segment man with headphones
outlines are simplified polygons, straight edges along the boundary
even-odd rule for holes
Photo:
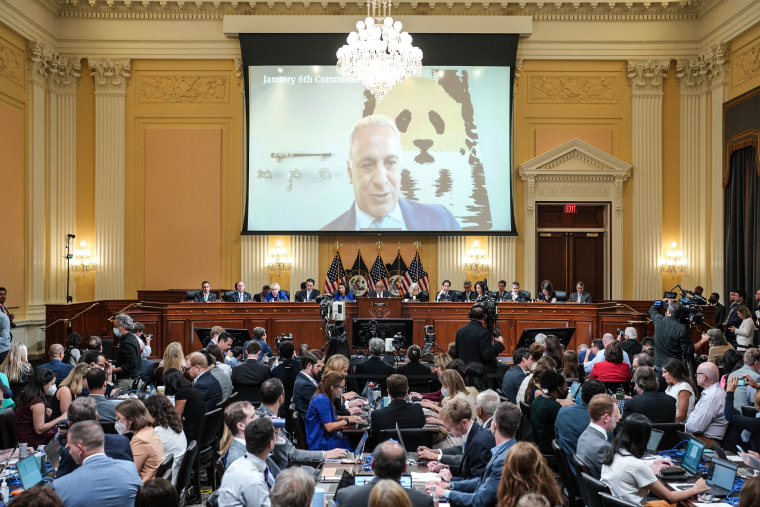
[[[655,369],[660,376],[662,372],[662,366],[667,359],[673,358],[685,363],[693,377],[696,367],[694,357],[694,346],[690,338],[689,328],[679,320],[684,306],[677,300],[664,299],[660,305],[652,305],[649,311],[650,317],[653,322],[655,331],[654,338],[654,357]],[[664,318],[660,311],[663,306],[668,306]]]
[[[481,303],[475,303],[469,313],[470,322],[457,330],[455,348],[457,358],[462,359],[465,363],[478,362],[484,365],[488,373],[498,372],[497,356],[505,350],[503,337],[499,336],[492,340],[491,334],[485,326],[485,308]]]

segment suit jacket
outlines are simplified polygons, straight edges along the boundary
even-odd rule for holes
[[[239,294],[237,290],[225,293],[224,300],[227,302],[239,302]],[[245,291],[243,294],[244,301],[252,301],[251,293]]]
[[[214,376],[212,375],[210,371],[205,371],[194,383],[194,387],[203,394],[204,400],[204,409],[206,413],[216,408],[217,404],[223,400],[223,396],[221,386]]]
[[[304,290],[300,290],[295,293],[295,302],[303,302],[307,301],[306,296],[308,291]],[[313,288],[309,297],[308,301],[313,301],[320,295],[320,291]]]
[[[289,301],[289,299],[285,291],[279,290],[277,296],[275,297],[273,293],[271,291],[265,296],[264,301],[265,302],[282,301]]]
[[[107,398],[103,395],[95,394],[88,395],[95,400],[100,422],[114,422],[116,418],[115,413],[115,407],[123,400],[112,400]]]
[[[429,293],[426,291],[420,290],[416,297],[416,301],[424,302],[428,302],[429,300]],[[410,292],[408,292],[404,294],[404,298],[409,300],[411,301],[413,297]]]
[[[107,507],[120,507],[134,504],[134,500],[139,489],[142,485],[142,481],[133,462],[113,459],[105,455],[94,455],[85,460],[82,466],[70,473],[54,481],[52,487],[67,507],[89,506],[94,504],[93,499],[97,499],[97,505]]]
[[[569,465],[574,469],[572,461],[572,457],[576,454],[578,440],[581,434],[589,424],[590,418],[588,411],[588,406],[585,402],[560,408],[555,421],[555,432],[557,442],[564,451],[570,460]]]
[[[610,446],[610,444],[602,434],[596,429],[589,426],[584,431],[579,438],[577,443],[576,454],[580,460],[588,466],[590,475],[598,479],[601,477],[602,461],[605,453]]]
[[[376,478],[370,482],[361,486],[351,486],[338,490],[335,496],[335,507],[341,506],[346,507],[366,507],[369,503],[369,497],[372,490],[376,484],[380,479]],[[433,507],[433,497],[414,489],[405,490],[410,500],[413,507]]]
[[[402,428],[421,428],[425,425],[426,419],[422,409],[421,405],[407,402],[403,399],[393,399],[387,407],[377,409],[372,412],[372,418],[371,431],[375,442],[379,442],[380,431],[386,429],[395,429],[396,422]]]
[[[260,385],[266,380],[273,377],[273,374],[269,367],[261,363],[255,359],[249,359],[241,364],[232,368],[231,381],[236,390],[239,385]]]
[[[258,302],[263,302],[262,298],[261,293],[258,293],[253,296],[253,301]]]
[[[434,204],[424,204],[400,198],[398,203],[408,230],[435,230],[440,231],[461,230],[461,225],[449,210],[442,205]],[[355,206],[353,205],[344,213],[322,228],[322,230],[356,230],[356,219]]]
[[[445,293],[444,294],[441,290],[437,293],[436,294],[435,301],[458,301],[458,297],[456,292],[449,290],[449,292]]]
[[[396,372],[409,378],[410,376],[421,377],[428,377],[432,379],[432,373],[430,368],[426,365],[422,364],[418,361],[405,363],[401,366],[399,366]]]
[[[676,399],[662,392],[654,391],[645,391],[640,394],[632,398],[625,401],[623,409],[623,417],[627,417],[633,413],[639,413],[648,417],[652,423],[671,423],[675,422],[676,410]]]
[[[471,301],[473,302],[477,299],[477,295],[476,292],[471,290],[469,293],[465,291],[460,292],[458,295],[458,301],[463,302]]]
[[[516,397],[521,384],[527,375],[520,366],[516,365],[507,370],[503,378],[502,385],[502,392],[507,399],[512,403],[517,404]]]
[[[195,302],[205,302],[207,301],[204,301],[204,296],[201,290],[194,295],[193,300]],[[208,294],[208,300],[207,302],[212,302],[217,300],[216,295],[213,291]]]
[[[74,366],[70,364],[64,363],[58,359],[52,359],[47,363],[42,364],[36,367],[37,372],[42,369],[48,369],[52,371],[56,376],[56,384],[58,384],[68,376]]]
[[[128,437],[116,434],[105,434],[105,441],[104,443],[105,453],[108,457],[119,460],[123,460],[133,462],[133,455]],[[71,456],[67,447],[61,448],[59,467],[56,474],[57,479],[72,472],[80,467]]]
[[[473,424],[464,447],[464,452],[461,463],[457,471],[456,477],[459,479],[466,479],[480,477],[484,471],[490,459],[490,449],[495,446],[495,440],[493,434],[489,431],[476,423]]]
[[[504,346],[498,342],[492,342],[490,332],[478,320],[471,320],[469,323],[457,330],[455,346],[457,357],[461,359],[466,363],[478,362],[484,365],[487,372],[498,372],[497,356],[504,350]]]
[[[579,295],[576,291],[568,295],[567,302],[582,303],[593,303],[592,297],[591,297],[590,293],[584,292]]]
[[[382,298],[390,298],[394,297],[391,291],[386,290],[383,290],[382,292],[381,290]],[[369,291],[368,293],[368,297],[373,298],[375,298],[380,297],[377,291]]]
[[[449,494],[449,503],[454,507],[466,506],[479,507],[486,507],[496,505],[498,489],[506,457],[509,450],[516,442],[514,438],[502,444],[502,445],[492,453],[492,457],[481,476],[476,478],[451,482],[451,490]]]
[[[310,402],[316,389],[316,385],[304,374],[299,372],[294,383],[293,392],[293,402],[301,417],[305,418]]]
[[[291,466],[299,464],[320,463],[324,460],[324,452],[298,449],[293,444],[289,434],[283,427],[280,432],[282,442],[276,442],[275,448],[271,456],[272,459],[281,470]],[[270,408],[263,404],[256,410],[256,414],[260,417],[272,417],[277,415],[272,412]]]
[[[394,372],[393,366],[386,362],[381,358],[377,356],[370,356],[370,358],[363,362],[356,365],[355,370],[356,374],[363,375],[372,375],[374,376],[373,380],[380,382],[385,383],[388,376],[392,375]],[[368,379],[362,379],[362,382],[366,382]],[[364,386],[360,386],[361,389]]]

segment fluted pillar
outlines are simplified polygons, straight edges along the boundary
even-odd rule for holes
[[[130,71],[129,59],[119,60],[103,58],[92,58],[88,61],[95,85],[95,235],[93,243],[93,255],[99,265],[95,273],[95,299],[120,299],[125,297],[124,273],[125,255],[125,143],[126,113],[126,89]]]
[[[729,61],[729,48],[725,43],[713,47],[706,53],[711,62],[711,89],[709,106],[711,121],[709,133],[709,144],[711,148],[709,165],[711,198],[710,202],[711,232],[710,242],[712,260],[710,286],[707,291],[720,293],[723,298],[723,305],[728,298],[724,275],[724,195],[722,182],[723,164],[723,104],[727,98],[728,75]]]
[[[300,282],[312,277],[316,282],[319,271],[319,245],[318,236],[312,235],[293,235],[290,238],[293,261],[293,267],[291,271],[291,297],[294,298],[296,289],[298,290]],[[315,287],[318,287],[318,283],[315,283]]]
[[[449,279],[452,283],[452,288],[459,290],[464,274],[462,260],[466,253],[466,236],[440,236],[438,239],[438,286],[445,279]],[[431,285],[430,290],[431,294],[437,292],[438,288]],[[462,280],[456,280],[461,277]]]
[[[496,290],[498,280],[505,279],[509,285],[516,279],[516,265],[515,252],[516,236],[492,236],[488,238],[487,247],[487,256],[491,262],[491,266],[489,272],[489,289]]]
[[[67,269],[65,257],[65,243],[67,234],[76,232],[76,104],[78,80],[81,75],[81,65],[78,59],[71,59],[57,54],[51,63],[52,69],[50,80],[48,135],[49,149],[48,183],[49,187],[47,212],[47,236],[48,264],[49,273],[46,299],[48,303],[65,303],[67,290]],[[72,270],[69,293],[73,298],[75,284],[73,278],[76,274]],[[71,251],[78,246],[78,238],[70,243]]]
[[[34,42],[29,45],[30,68],[29,77],[28,156],[29,167],[26,206],[26,271],[25,275],[26,285],[26,320],[45,320],[45,206],[46,183],[45,179],[46,139],[46,81],[50,49],[42,43]]]
[[[662,240],[661,218],[662,214],[662,82],[669,64],[667,60],[656,61],[648,60],[645,61],[628,61],[628,75],[631,80],[632,90],[633,199],[633,284],[632,299],[649,299],[662,291],[661,275],[658,269],[658,260],[660,256]]]
[[[269,283],[269,272],[266,266],[266,260],[268,256],[269,248],[269,235],[243,235],[241,238],[241,279],[246,283],[247,291],[253,294],[259,292],[262,285]]]

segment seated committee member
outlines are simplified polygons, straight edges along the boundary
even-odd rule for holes
[[[270,289],[270,285],[266,284],[262,286],[261,292],[253,296],[253,301],[258,302],[263,302]]]
[[[590,294],[584,291],[586,285],[581,281],[576,282],[576,292],[571,293],[568,297],[568,302],[577,303],[594,303]]]
[[[347,168],[349,180],[353,184],[355,203],[350,209],[325,226],[322,230],[354,230],[377,229],[412,230],[433,230],[444,231],[461,229],[460,224],[447,208],[437,204],[424,204],[400,198],[400,189],[402,166],[402,151],[399,131],[394,121],[382,115],[371,115],[360,120],[354,125],[350,138],[350,150]]]
[[[511,302],[528,302],[528,298],[521,293],[520,288],[519,282],[513,280],[510,293],[507,296],[505,300]]]
[[[435,299],[436,302],[441,301],[455,301],[456,297],[454,293],[450,291],[451,283],[449,280],[444,280],[441,287],[441,291],[438,292]]]
[[[306,302],[315,301],[320,294],[320,290],[314,289],[315,281],[310,278],[305,281],[306,286],[304,290],[297,291],[295,294],[295,302]]]
[[[332,401],[340,397],[345,387],[345,378],[341,373],[331,372],[324,376],[316,391],[316,395],[312,398],[304,419],[308,448],[314,450],[329,450],[337,448],[349,449],[354,447],[342,436],[339,430],[351,422],[359,423],[362,419],[357,416],[349,416],[339,419]]]
[[[193,298],[193,302],[211,302],[216,301],[216,294],[210,291],[210,283],[207,281],[203,281],[201,291],[195,294]]]
[[[245,283],[242,281],[238,281],[235,285],[235,291],[232,291],[225,294],[225,301],[230,302],[246,302],[252,300],[250,292],[245,292]]]
[[[270,285],[270,290],[267,294],[264,299],[265,302],[289,301],[288,297],[285,292],[280,290],[280,286],[277,282]]]
[[[428,302],[429,298],[429,294],[427,291],[423,291],[417,283],[412,283],[409,288],[409,292],[404,295],[404,299],[407,300],[424,302]]]
[[[384,281],[378,280],[374,285],[376,290],[368,292],[368,297],[373,298],[390,298],[394,296],[391,291],[385,289]]]
[[[68,474],[53,481],[52,487],[67,507],[83,507],[95,504],[107,507],[119,507],[133,504],[135,496],[143,483],[133,463],[125,460],[114,459],[106,455],[104,448],[104,434],[100,424],[95,421],[82,421],[70,426],[67,437],[69,454],[80,467]]]
[[[548,280],[544,280],[542,283],[538,292],[537,300],[538,302],[553,303],[557,302],[556,294],[553,288],[552,283]]]
[[[338,285],[338,288],[333,295],[333,299],[336,301],[349,301],[354,302],[354,296],[352,292],[350,292],[346,283],[341,281]]]
[[[472,289],[472,285],[471,281],[467,280],[463,283],[463,290],[459,294],[458,301],[463,302],[468,302],[477,300],[477,295]]]

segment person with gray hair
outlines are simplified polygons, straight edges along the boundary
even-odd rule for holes
[[[491,430],[491,422],[494,414],[501,401],[498,393],[491,389],[484,390],[477,395],[476,402],[476,409],[479,420],[483,422],[483,427],[487,429]]]
[[[652,423],[674,423],[676,415],[676,399],[668,394],[659,391],[659,384],[654,369],[650,366],[639,366],[634,373],[633,378],[634,387],[637,395],[625,401],[623,412],[623,418],[635,413],[639,413],[648,417]]]
[[[743,355],[743,366],[729,374],[728,379],[734,378],[750,377],[756,383],[760,383],[760,349],[756,348],[748,348]],[[739,386],[735,389],[734,400],[734,406],[736,410],[741,412],[741,406],[746,405],[753,406],[755,390],[749,386]]]
[[[413,230],[438,230],[442,231],[461,230],[461,225],[448,209],[438,204],[423,204],[400,197],[400,190],[402,167],[402,148],[399,131],[394,121],[383,115],[371,115],[361,119],[355,123],[350,136],[349,159],[347,163],[348,178],[353,187],[355,202],[347,211],[323,227],[323,230],[354,230],[377,229]]]
[[[104,448],[104,434],[99,422],[92,420],[74,423],[69,429],[67,437],[67,448],[70,455],[79,467],[67,475],[55,479],[51,485],[67,507],[91,506],[95,500],[98,506],[117,507],[132,505],[139,489],[143,484],[133,462],[112,458],[106,455]]]
[[[696,350],[698,349],[707,343],[709,343],[708,355],[703,355],[703,359],[711,362],[717,365],[720,371],[725,367],[722,358],[723,354],[728,350],[734,350],[734,348],[727,340],[723,332],[717,328],[712,328],[702,333],[701,339],[694,345]]]
[[[392,365],[384,361],[383,356],[385,349],[385,344],[383,340],[379,338],[372,338],[369,342],[369,349],[371,356],[365,361],[355,366],[356,374],[368,376],[360,379],[362,384],[370,380],[383,384],[385,384],[387,378],[394,373],[394,369]]]
[[[118,353],[116,359],[116,367],[112,370],[117,376],[118,380],[116,386],[121,388],[124,391],[130,390],[135,379],[139,374],[141,363],[141,347],[138,339],[132,332],[134,329],[134,323],[131,317],[125,314],[118,314],[113,319],[114,325],[113,334],[119,339],[118,344]]]
[[[638,334],[635,328],[630,326],[625,328],[622,334],[617,335],[622,348],[630,357],[632,357],[640,353],[642,348],[640,343],[638,341]]]
[[[685,425],[685,432],[700,435],[700,440],[705,442],[714,441],[719,444],[724,438],[728,424],[724,415],[724,411],[726,394],[719,382],[720,378],[718,367],[709,361],[698,365],[696,379],[699,386],[703,388],[702,395],[687,419]]]
[[[273,487],[270,491],[269,496],[272,507],[309,507],[315,490],[315,483],[312,477],[301,468],[297,467],[293,467],[284,470],[278,475]]]

